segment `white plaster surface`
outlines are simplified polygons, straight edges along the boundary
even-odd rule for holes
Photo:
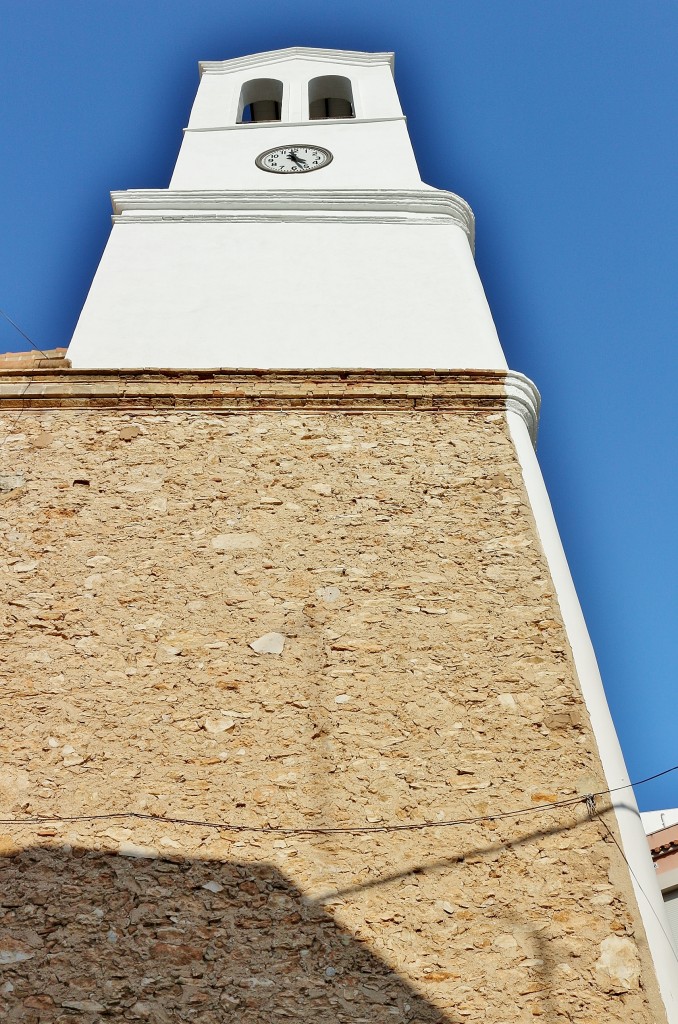
[[[670,809],[642,812],[641,817],[646,834],[650,835],[655,832],[668,828],[678,823],[678,808],[670,808]]]
[[[369,54],[294,48],[221,63],[206,62],[201,65],[202,77],[171,183],[171,190],[195,189],[364,188],[409,188],[422,186],[395,85],[390,54]],[[273,174],[256,167],[255,158],[265,150],[283,144],[318,145],[330,149],[334,158],[330,165],[310,173]],[[309,120],[309,82],[318,76],[339,75],[350,80],[356,118],[332,120]],[[280,123],[238,124],[242,85],[259,77],[282,82],[283,94]]]
[[[668,870],[661,873],[662,874],[657,873],[657,882],[661,889],[662,894],[673,893],[678,887],[678,868]],[[675,925],[672,933],[672,935],[675,931]]]
[[[71,343],[69,355],[75,368],[192,367],[323,368],[329,367],[506,369],[506,364],[466,235],[455,223],[428,223],[425,217],[411,223],[293,221],[285,222],[116,223]]]
[[[242,125],[237,128],[189,132],[185,136],[170,185],[171,190],[210,189],[298,189],[421,188],[422,184],[404,119],[379,121],[308,121],[291,125],[277,123],[273,126],[261,124]],[[332,163],[311,173],[276,174],[257,168],[255,158],[268,149],[282,145],[313,145],[328,148],[333,155]]]
[[[222,62],[203,62],[201,82],[169,191],[115,194],[116,222],[68,351],[75,368],[192,367],[327,367],[507,369],[472,256],[473,218],[463,199],[422,184],[393,80],[392,55],[293,48]],[[356,118],[309,121],[308,92],[310,80],[328,74],[350,78]],[[333,153],[332,163],[312,173],[271,174],[256,167],[255,157],[280,144],[321,145]],[[282,122],[238,125],[242,84],[257,78],[276,79],[283,83]]]
[[[632,880],[667,1013],[669,1024],[678,1024],[678,973],[675,953],[669,938],[671,932],[649,850],[646,837],[605,695],[595,655],[562,545],[543,477],[523,418],[508,409],[507,417],[511,434],[521,466],[537,529],[550,570],[585,702],[588,710],[609,789],[625,787],[611,796],[626,856],[632,870]]]
[[[308,84],[311,79],[321,76],[340,75],[349,79],[351,83],[356,117],[386,118],[402,114],[393,76],[392,55],[356,53],[296,48],[292,50],[264,53],[234,61],[201,63],[202,76],[189,121],[190,129],[236,124],[241,87],[250,80],[262,78],[280,80],[283,85],[282,121],[308,120]]]

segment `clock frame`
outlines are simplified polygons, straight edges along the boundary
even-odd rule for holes
[[[333,160],[333,154],[326,148],[314,145],[304,144],[286,144],[268,149],[257,156],[255,163],[258,168],[269,173],[285,174],[294,173],[307,173],[327,167]],[[309,163],[309,153],[316,157],[313,163]]]

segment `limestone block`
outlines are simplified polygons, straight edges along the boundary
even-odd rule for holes
[[[600,955],[595,965],[595,974],[597,983],[605,992],[618,993],[628,992],[638,987],[640,979],[640,962],[636,946],[629,938],[617,935],[610,935],[600,943]]]

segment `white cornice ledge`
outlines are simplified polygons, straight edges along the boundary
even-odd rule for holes
[[[516,412],[526,424],[533,445],[536,449],[541,398],[539,391],[531,380],[524,375],[515,371],[508,371],[504,382],[507,412]]]
[[[290,47],[272,51],[268,51],[222,61],[199,61],[199,67],[201,75],[205,73],[227,74],[261,66],[296,59],[300,59],[354,65],[375,65],[387,63],[393,71],[394,63],[394,54],[389,52],[381,53],[372,53],[357,51],[335,50],[305,47]]]
[[[464,230],[473,249],[474,241],[474,217],[470,206],[454,193],[437,190],[290,190],[261,191],[209,191],[131,190],[111,193],[115,221],[119,223],[155,220],[214,221],[255,217],[259,220],[273,219],[299,220],[315,215],[325,218],[356,220],[362,215],[370,220],[430,218],[443,223],[450,221]]]

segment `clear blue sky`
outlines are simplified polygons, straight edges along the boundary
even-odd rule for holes
[[[675,421],[678,213],[678,5],[672,0],[569,0],[560,3],[543,0],[335,0],[331,3],[212,0],[0,0],[1,115],[3,158],[0,168],[0,304],[41,347],[67,344],[110,229],[110,189],[166,187],[197,86],[197,62],[292,45],[396,51],[396,79],[424,181],[462,194],[477,213],[477,262],[510,364],[534,379],[543,394],[540,457],[631,775],[637,779],[678,762],[676,699],[676,436]],[[678,805],[678,773],[637,791],[642,809]],[[26,347],[8,326],[0,322],[0,352]]]

